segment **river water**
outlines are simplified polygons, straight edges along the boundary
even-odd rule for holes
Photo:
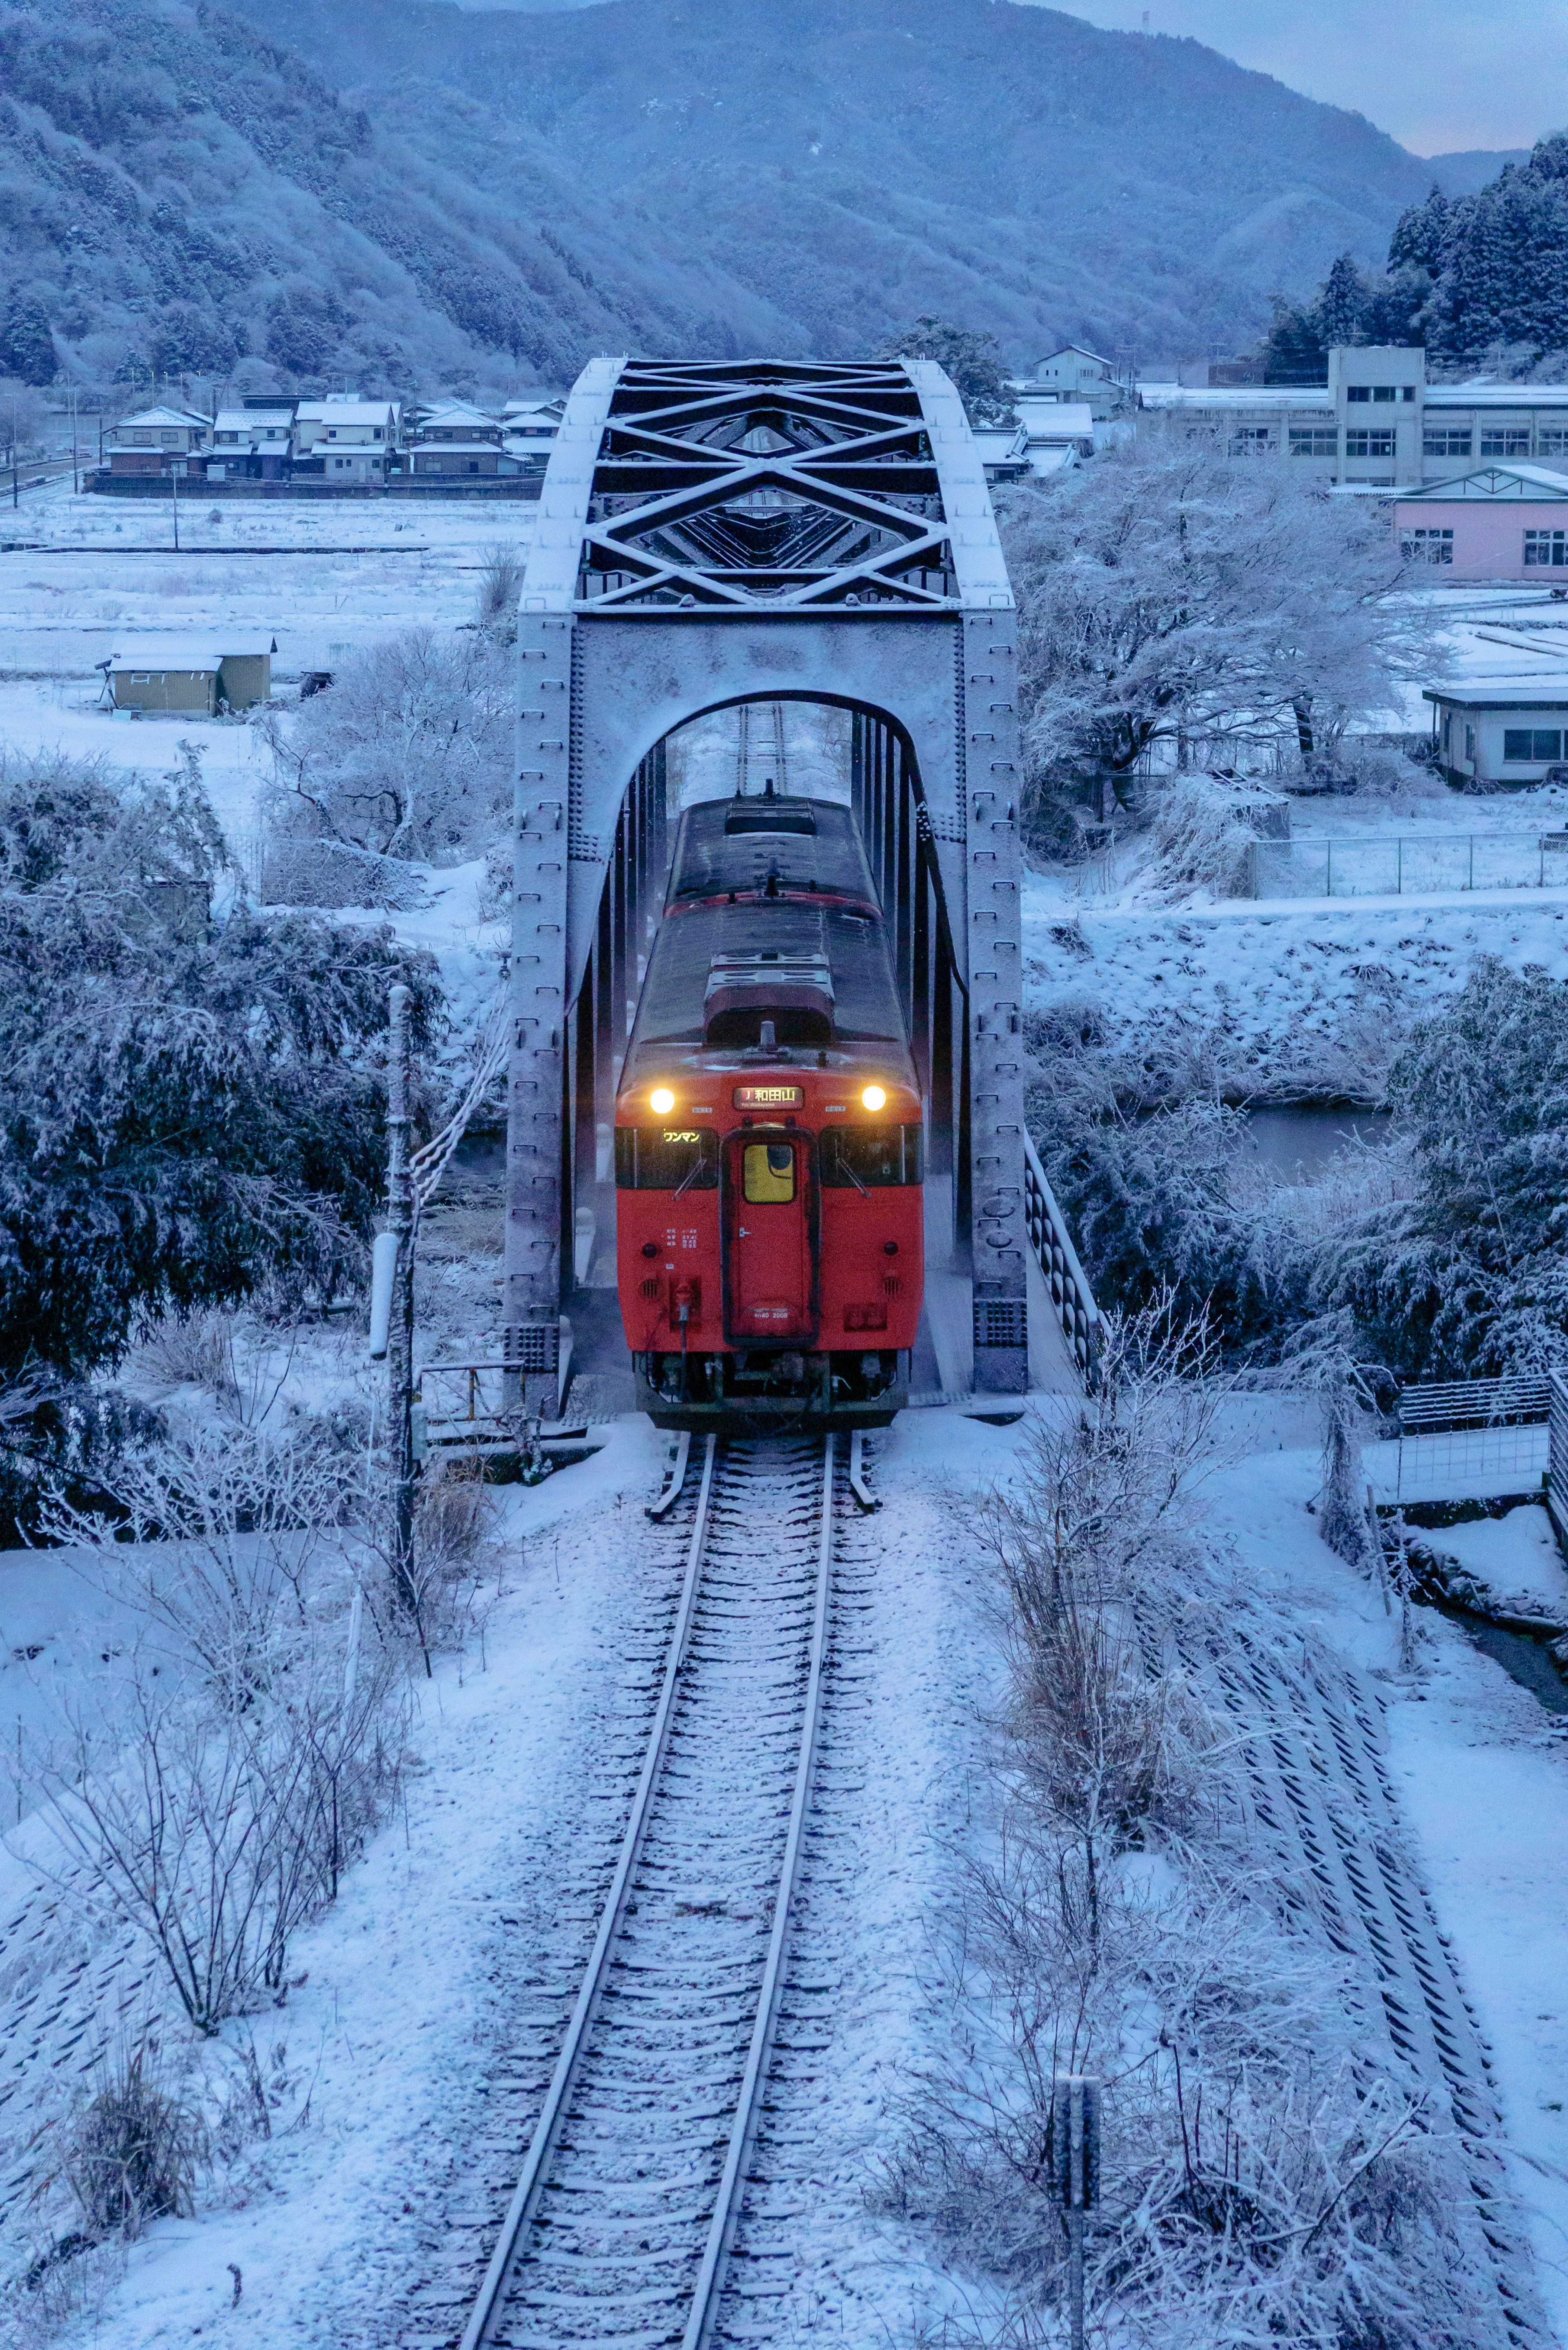
[[[1393,1121],[1390,1112],[1343,1106],[1295,1104],[1251,1108],[1245,1112],[1249,1130],[1262,1163],[1282,1179],[1301,1180],[1319,1176],[1337,1153],[1356,1144],[1383,1146],[1392,1138]]]

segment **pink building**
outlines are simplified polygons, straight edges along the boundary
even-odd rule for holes
[[[1568,475],[1528,462],[1488,464],[1455,479],[1405,491],[1390,501],[1394,529],[1407,553],[1448,570],[1455,579],[1512,581],[1557,586],[1568,595]]]

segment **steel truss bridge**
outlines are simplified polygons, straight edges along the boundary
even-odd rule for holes
[[[832,704],[851,712],[852,796],[887,917],[913,1052],[929,1105],[928,1253],[931,1297],[971,1302],[959,1345],[976,1388],[1016,1392],[1028,1385],[1029,1250],[1041,1257],[1072,1337],[1075,1261],[1052,1236],[1023,1121],[1015,613],[981,460],[952,384],[932,363],[665,363],[609,358],[587,365],[571,394],[546,473],[521,595],[505,1293],[506,1357],[542,1384],[556,1369],[562,1322],[607,1207],[604,1142],[647,941],[667,868],[664,743],[675,729],[723,708],[795,702]]]

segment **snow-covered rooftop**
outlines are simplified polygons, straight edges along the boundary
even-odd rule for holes
[[[1093,411],[1088,402],[1058,401],[1048,398],[1032,399],[1026,396],[1016,401],[1016,410],[1031,442],[1083,439],[1093,440],[1094,425]]]
[[[182,411],[167,406],[161,405],[122,419],[115,430],[155,428],[196,428],[204,430],[209,422],[207,417],[197,412]]]
[[[1445,481],[1410,486],[1401,492],[1402,498],[1431,503],[1505,499],[1536,502],[1568,499],[1568,474],[1524,461],[1499,460],[1480,464]]]
[[[213,422],[213,431],[245,432],[265,430],[271,432],[290,429],[293,420],[293,411],[288,406],[267,409],[235,408],[220,410]]]
[[[215,672],[226,659],[251,659],[265,657],[276,650],[275,639],[270,636],[235,637],[225,634],[223,638],[168,636],[132,641],[108,656],[114,672],[167,670]]]
[[[1446,702],[1468,707],[1534,709],[1568,707],[1568,661],[1561,670],[1532,674],[1458,679],[1422,689],[1422,699],[1434,702]]]
[[[338,397],[321,401],[300,401],[296,413],[301,421],[329,421],[334,424],[348,423],[384,424],[389,414],[396,414],[397,403],[388,400],[359,400]]]
[[[1425,394],[1427,408],[1466,409],[1493,408],[1523,409],[1544,407],[1568,410],[1568,384],[1428,384]]]
[[[1191,409],[1226,411],[1251,409],[1291,409],[1334,413],[1333,399],[1325,387],[1189,387],[1168,384],[1147,384],[1140,387],[1139,397],[1146,410]]]

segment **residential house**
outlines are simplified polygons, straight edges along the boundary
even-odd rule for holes
[[[319,401],[300,401],[295,414],[295,470],[321,474],[328,481],[342,484],[385,480],[388,458],[398,445],[400,409],[396,402],[344,395],[330,395]]]
[[[442,402],[421,413],[406,454],[406,470],[414,476],[448,479],[496,476],[523,470],[507,457],[504,447],[505,431],[501,419],[462,400]]]
[[[441,403],[421,412],[410,436],[411,443],[421,446],[428,444],[487,443],[499,447],[504,434],[503,420],[467,402],[455,400]]]
[[[1112,361],[1083,346],[1070,345],[1059,348],[1036,363],[1032,380],[1025,388],[1033,396],[1052,398],[1067,402],[1087,404],[1096,421],[1106,421],[1125,411],[1130,403],[1128,388],[1117,380]]]
[[[208,419],[194,412],[160,405],[128,418],[104,434],[104,446],[111,476],[156,477],[201,470],[200,454],[207,439]]]
[[[1568,475],[1532,463],[1510,463],[1483,465],[1452,479],[1411,489],[1390,500],[1392,525],[1407,555],[1426,560],[1455,581],[1507,580],[1551,586],[1568,597]]]
[[[291,406],[245,407],[221,410],[213,419],[206,475],[211,482],[230,479],[279,479],[286,476],[292,452],[294,411]]]
[[[502,424],[507,439],[554,441],[565,413],[565,400],[557,398],[545,400],[514,399],[506,402],[502,412]]]
[[[553,400],[545,401],[508,400],[503,411],[504,452],[514,461],[517,473],[542,480],[565,412],[565,400]]]
[[[1542,674],[1494,678],[1473,678],[1424,690],[1423,698],[1432,705],[1434,735],[1439,770],[1450,785],[1463,789],[1483,784],[1492,787],[1537,785],[1557,768],[1561,773],[1551,779],[1568,781],[1568,664]]]
[[[1137,408],[1145,420],[1187,420],[1192,428],[1221,432],[1234,452],[1284,459],[1327,482],[1376,488],[1411,488],[1452,478],[1458,466],[1478,458],[1525,461],[1568,473],[1568,384],[1428,383],[1424,350],[1404,347],[1337,347],[1329,352],[1323,383],[1283,386],[1143,384]]]
[[[971,427],[971,440],[981,459],[987,483],[994,485],[1025,478],[1030,470],[1027,438],[1023,426],[1014,421],[1002,424],[977,424]]]
[[[216,714],[221,706],[237,712],[268,699],[271,690],[271,657],[276,650],[275,639],[206,639],[185,637],[133,640],[109,657],[107,671],[116,709]]]

